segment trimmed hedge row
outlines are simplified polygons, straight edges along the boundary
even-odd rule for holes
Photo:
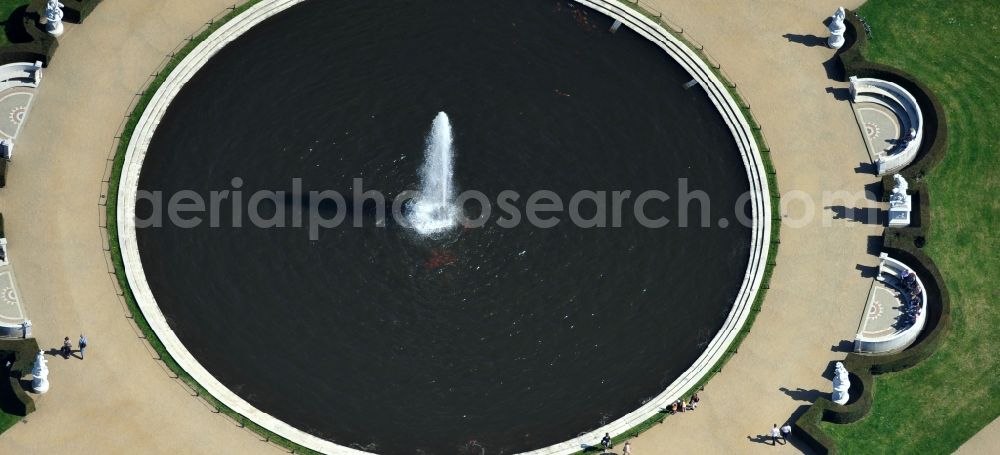
[[[951,303],[944,279],[933,260],[922,251],[931,223],[929,190],[922,178],[942,160],[947,149],[947,130],[945,113],[940,102],[927,87],[903,71],[887,66],[866,61],[862,55],[868,41],[861,22],[854,14],[848,14],[845,46],[837,55],[845,76],[873,77],[897,83],[911,93],[919,104],[925,120],[923,141],[915,161],[899,172],[911,182],[910,194],[915,197],[917,214],[916,224],[903,228],[888,229],[884,235],[883,251],[906,264],[922,277],[928,300],[927,318],[923,329],[914,343],[905,350],[893,354],[876,356],[849,353],[843,363],[853,379],[860,382],[861,396],[851,403],[838,405],[825,398],[818,399],[794,424],[799,437],[814,450],[820,453],[837,453],[836,441],[824,432],[818,424],[823,421],[841,424],[856,422],[868,414],[873,403],[874,375],[905,370],[928,358],[940,347],[951,326]],[[887,200],[894,184],[891,175],[882,178],[883,201]]]
[[[64,21],[79,24],[100,4],[101,0],[60,0],[64,5]]]
[[[33,361],[39,350],[37,342],[33,337],[26,339],[8,339],[0,340],[0,360],[5,366],[8,361],[12,363],[8,376],[7,387],[0,386],[0,407],[5,413],[22,416],[26,416],[30,413],[35,411],[35,404],[32,398],[21,385],[21,379],[24,375],[29,373],[33,366]]]

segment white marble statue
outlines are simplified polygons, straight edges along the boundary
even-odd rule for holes
[[[896,187],[892,189],[894,195],[897,191],[905,195],[906,191],[910,189],[910,184],[906,182],[906,180],[901,174],[897,174],[892,176],[892,181],[896,183]]]
[[[912,210],[912,196],[907,194],[908,184],[906,180],[899,174],[895,174],[893,177],[895,185],[889,198],[889,227],[905,227],[911,224],[910,218]]]
[[[893,176],[895,186],[890,197],[890,206],[896,206],[905,203],[906,195],[908,188],[908,182],[898,173]]]
[[[831,16],[828,28],[830,34],[827,43],[830,48],[837,49],[841,48],[845,42],[844,35],[846,28],[844,21],[846,17],[846,13],[843,7],[841,7]]]
[[[63,32],[63,27],[62,20],[64,16],[64,13],[61,8],[65,6],[57,0],[48,0],[46,8],[45,15],[47,22],[46,26],[49,33],[54,36],[60,36]]]
[[[38,393],[46,393],[49,389],[48,374],[47,361],[44,357],[44,351],[40,351],[36,357],[34,366],[32,370],[33,379],[32,382],[32,389]]]
[[[837,404],[844,405],[849,401],[849,396],[850,380],[847,371],[842,362],[837,362],[836,365],[833,381],[833,388],[832,401]]]

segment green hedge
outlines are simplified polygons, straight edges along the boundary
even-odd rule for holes
[[[21,416],[26,416],[30,413],[35,411],[35,404],[32,398],[22,387],[20,380],[24,375],[28,374],[33,366],[33,361],[39,350],[38,344],[34,338],[26,339],[6,339],[0,340],[0,360],[5,366],[8,361],[12,362],[6,386],[0,386],[0,406],[5,413]]]
[[[917,200],[917,222],[909,227],[888,229],[884,235],[883,251],[911,267],[922,279],[928,300],[928,305],[925,326],[915,342],[905,350],[892,354],[875,356],[849,353],[843,363],[852,376],[852,387],[855,380],[860,382],[860,397],[846,405],[838,405],[825,398],[818,399],[795,423],[797,434],[812,449],[819,453],[837,453],[836,442],[819,427],[820,421],[843,424],[859,421],[869,413],[874,399],[874,375],[905,370],[931,356],[942,344],[951,324],[951,302],[943,277],[934,262],[922,251],[931,223],[929,188],[921,179],[942,160],[947,149],[947,134],[946,119],[942,105],[929,89],[907,73],[884,65],[867,62],[862,55],[868,39],[858,18],[851,11],[846,20],[845,47],[837,54],[845,76],[874,77],[897,83],[914,95],[921,109],[925,123],[923,140],[916,159],[899,173],[912,182],[910,193]],[[882,179],[883,201],[887,200],[894,184],[890,175]]]
[[[91,12],[100,4],[101,0],[60,0],[64,5],[64,19],[66,22],[77,23],[77,24],[82,23]]]
[[[794,422],[794,433],[797,438],[814,451],[818,453],[836,453],[836,441],[819,428],[819,423],[823,418],[825,410],[829,408],[832,404],[827,398],[819,398],[808,410]]]

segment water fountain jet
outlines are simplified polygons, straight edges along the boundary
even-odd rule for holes
[[[419,195],[414,201],[408,214],[408,220],[415,231],[423,235],[430,235],[440,233],[455,227],[458,223],[457,209],[454,204],[453,183],[453,164],[454,156],[452,130],[449,118],[445,112],[439,112],[435,118],[428,136],[425,151],[425,162],[420,172],[421,184]]]

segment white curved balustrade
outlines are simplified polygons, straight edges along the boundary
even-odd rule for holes
[[[42,78],[42,62],[38,61],[33,63],[21,62],[12,63],[0,66],[0,92],[15,87],[22,87],[37,88]]]
[[[854,351],[861,353],[881,354],[897,352],[910,346],[917,338],[925,326],[927,315],[927,293],[923,283],[919,276],[907,265],[882,253],[878,274],[866,307],[854,344]],[[890,308],[877,308],[880,304],[884,306],[886,302],[879,302],[877,295],[879,289],[895,290],[900,292],[901,297],[895,303],[901,308],[906,306],[907,297],[905,293],[905,289],[901,289],[903,281],[902,276],[904,269],[915,277],[918,288],[922,290],[919,299],[919,312],[910,325],[892,330],[878,330],[872,326],[877,324],[877,317]],[[899,310],[898,314],[902,315],[903,311]]]
[[[888,81],[872,78],[859,78],[853,75],[850,79],[850,89],[853,103],[872,103],[881,105],[895,113],[898,119],[900,128],[900,140],[906,143],[901,147],[897,147],[888,153],[882,154],[877,158],[876,163],[878,175],[885,175],[897,172],[909,164],[915,159],[923,138],[924,121],[919,105],[914,97],[908,91],[896,84]],[[915,137],[911,139],[909,132],[911,128],[915,131]]]
[[[0,220],[0,337],[9,338],[25,338],[31,335],[31,323],[27,319],[24,313],[13,269],[10,263],[7,247],[7,239],[3,237],[2,220]]]

